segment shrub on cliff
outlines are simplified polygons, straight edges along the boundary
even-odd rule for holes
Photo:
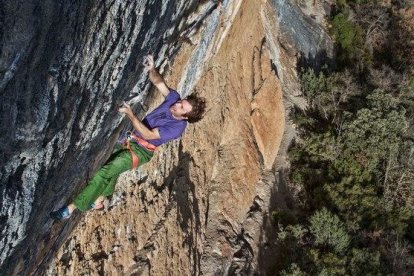
[[[337,254],[343,254],[348,246],[350,242],[350,238],[348,234],[344,224],[336,215],[331,213],[325,207],[321,210],[316,212],[310,219],[310,232],[315,238],[314,244],[321,246],[328,246],[332,247]]]
[[[351,21],[346,13],[341,12],[334,16],[331,22],[332,27],[331,31],[336,42],[338,51],[338,60],[341,64],[354,63],[359,64],[359,68],[363,66],[363,64],[368,62],[371,60],[371,56],[366,54],[363,48],[362,31],[359,26]]]

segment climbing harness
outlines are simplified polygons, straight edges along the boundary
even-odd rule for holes
[[[130,142],[131,140],[136,142],[137,143],[142,147],[149,151],[153,152],[158,148],[154,145],[153,145],[144,139],[135,135],[134,134],[133,132],[129,131],[128,133],[127,131],[127,136],[125,144],[125,146],[129,151],[131,155],[132,159],[132,169],[134,169],[138,167],[139,163],[139,159],[137,155],[135,154],[131,148]]]

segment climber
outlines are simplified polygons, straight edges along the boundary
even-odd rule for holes
[[[182,134],[187,126],[187,122],[192,123],[199,121],[203,116],[206,106],[205,99],[196,95],[191,95],[182,100],[176,90],[170,89],[155,68],[153,57],[149,55],[144,58],[144,70],[149,73],[150,80],[162,94],[165,98],[164,102],[151,112],[141,121],[135,116],[129,104],[124,102],[118,111],[128,117],[132,124],[134,130],[123,142],[123,146],[118,145],[104,166],[100,169],[76,198],[68,205],[62,207],[56,211],[51,212],[51,217],[57,220],[69,218],[76,208],[83,212],[90,209],[102,209],[105,198],[113,194],[117,178],[123,172],[131,168],[135,168],[148,162],[153,155],[157,147],[171,140],[179,138]]]

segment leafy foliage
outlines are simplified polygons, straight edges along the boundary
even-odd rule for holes
[[[363,46],[362,31],[359,26],[348,19],[349,15],[345,12],[341,12],[333,17],[332,24],[332,32],[338,46],[338,59],[340,63],[344,63],[348,60],[351,62],[358,62],[363,61],[367,62],[371,59],[370,55],[364,55]]]
[[[315,238],[315,245],[328,245],[332,247],[336,253],[340,254],[344,253],[350,242],[350,238],[346,230],[345,226],[338,217],[330,212],[325,208],[321,210],[316,212],[310,219],[310,231]]]
[[[348,51],[352,51],[356,44],[360,43],[360,37],[358,29],[356,25],[349,21],[344,13],[339,13],[333,18],[332,22],[332,26],[336,41],[342,49]]]

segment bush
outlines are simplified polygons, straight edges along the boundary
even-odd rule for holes
[[[303,272],[300,268],[296,263],[292,263],[289,268],[282,271],[280,273],[281,276],[304,276],[308,275],[307,273]]]
[[[358,31],[356,26],[352,22],[348,21],[347,17],[344,13],[339,13],[333,18],[332,23],[332,30],[335,37],[336,43],[343,49],[349,51],[354,47],[356,42],[358,38]]]
[[[394,67],[402,71],[408,71],[414,74],[414,7],[405,9],[401,9],[394,12],[395,18],[391,27],[393,30],[390,40],[391,44],[389,49],[392,54],[391,62]]]
[[[316,270],[318,272],[313,275],[317,275],[322,276],[341,275],[346,275],[346,259],[336,255],[337,254],[329,253],[324,254],[317,250],[311,250],[313,257],[314,262],[316,265]]]
[[[300,77],[302,91],[309,103],[310,107],[306,115],[308,119],[304,118],[295,114],[295,118],[299,119],[298,125],[304,126],[317,125],[317,129],[324,130],[327,128],[321,128],[321,122],[320,118],[322,118],[329,123],[340,124],[343,112],[350,100],[356,97],[360,97],[361,92],[355,81],[354,77],[346,70],[344,72],[328,74],[324,72],[315,73],[312,68],[302,71]],[[319,118],[312,118],[313,112],[319,115]]]
[[[311,217],[310,222],[310,231],[315,238],[315,243],[318,245],[328,245],[332,247],[336,253],[340,254],[344,254],[350,242],[350,238],[346,230],[345,226],[338,217],[330,212],[325,208],[321,209],[323,210],[318,211]]]
[[[366,56],[363,46],[362,31],[358,25],[348,20],[348,16],[344,13],[341,12],[334,16],[331,23],[332,26],[331,31],[334,37],[336,43],[339,48],[338,51],[338,60],[340,63],[340,65],[347,64],[352,64],[353,62],[362,63],[370,62],[371,58],[370,56]],[[359,67],[363,67],[362,65]]]
[[[372,252],[366,249],[353,249],[351,253],[351,258],[349,264],[349,269],[352,275],[380,275],[381,273],[380,252]]]
[[[355,116],[353,114],[344,125],[344,129],[343,142],[347,149],[351,155],[360,154],[364,155],[367,161],[365,165],[366,170],[371,173],[376,173],[376,170],[383,169],[379,167],[380,163],[387,159],[390,155],[396,153],[402,141],[402,134],[407,130],[408,124],[405,114],[405,110],[397,105],[397,100],[387,93],[383,91],[378,90],[367,97],[368,103],[368,108],[363,108],[358,111]]]

